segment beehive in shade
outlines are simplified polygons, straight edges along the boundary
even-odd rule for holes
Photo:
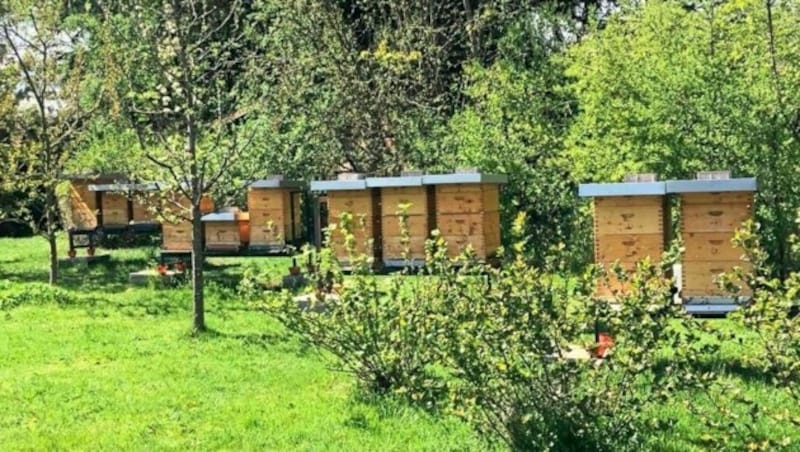
[[[384,265],[390,267],[401,267],[409,264],[418,265],[425,261],[425,242],[435,227],[434,196],[434,185],[423,185],[423,176],[409,176],[366,178],[366,187],[379,189],[380,195],[381,242],[381,251]],[[403,242],[401,219],[405,214],[408,237],[407,247]],[[404,255],[407,249],[408,254]]]
[[[757,186],[755,178],[741,178],[731,179],[724,173],[700,173],[698,177],[710,177],[706,179],[667,181],[667,193],[679,195],[681,210],[680,227],[685,249],[681,270],[681,297],[685,299],[706,298],[728,298],[715,282],[720,274],[731,271],[736,265],[747,269],[748,263],[741,260],[743,251],[732,244],[735,232],[747,220],[752,218],[754,194]],[[742,296],[749,295],[749,288],[743,287]]]
[[[468,246],[472,247],[478,259],[485,260],[494,256],[501,242],[499,203],[500,185],[507,183],[507,175],[485,174],[477,172],[463,172],[463,173],[423,175],[423,185],[433,186],[434,214],[435,227],[440,231],[441,236],[447,243],[449,256],[454,257],[458,255]]]
[[[204,232],[205,247],[207,251],[230,252],[237,252],[241,249],[242,244],[238,219],[239,209],[234,207],[232,208],[226,208],[221,211],[207,214],[202,217]]]
[[[67,195],[62,203],[62,212],[66,227],[71,230],[78,231],[93,231],[98,225],[98,219],[99,205],[98,201],[99,195],[95,192],[90,190],[90,185],[112,183],[117,176],[109,175],[86,175],[84,176],[78,175],[67,177],[68,182]]]
[[[330,245],[339,261],[346,264],[350,261],[345,243],[345,235],[342,230],[341,219],[343,214],[349,214],[352,219],[352,232],[355,242],[355,253],[364,254],[375,259],[375,263],[381,262],[381,243],[380,192],[379,188],[368,188],[366,182],[361,175],[348,174],[340,176],[339,180],[315,181],[311,182],[311,191],[326,192],[328,218],[327,223],[329,228],[336,225],[330,238]]]
[[[594,252],[594,262],[608,269],[618,262],[623,269],[629,272],[634,270],[637,262],[649,257],[653,262],[659,261],[670,235],[669,218],[665,183],[655,181],[653,176],[650,181],[638,182],[604,183],[581,184],[579,188],[579,196],[593,198]],[[615,292],[623,291],[628,288],[610,274],[608,280],[598,280],[595,295],[599,297],[612,297]]]
[[[173,199],[169,199],[166,203],[166,214],[161,226],[162,228],[162,250],[176,252],[191,252],[192,248],[192,225],[188,218],[191,214],[191,205],[190,200],[186,197],[181,195],[173,194]],[[207,195],[202,198],[200,209],[202,214],[206,214],[214,211],[214,203],[210,196]]]
[[[274,176],[270,178],[253,182],[248,189],[247,200],[249,219],[249,248],[253,250],[269,250],[275,248],[284,248],[287,243],[296,243],[301,237],[302,232],[301,213],[301,195],[304,184],[302,182],[285,180],[280,176]]]
[[[151,193],[159,189],[158,185],[153,183],[149,184],[110,183],[112,184],[91,184],[88,189],[98,195],[98,225],[110,229],[127,227],[135,224],[142,225],[154,225],[158,223],[145,204],[148,197]]]

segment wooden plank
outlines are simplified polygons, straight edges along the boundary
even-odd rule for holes
[[[428,209],[426,187],[385,187],[381,189],[381,211],[382,216],[393,215],[398,212],[400,205],[410,205],[405,212],[410,215],[425,215]]]
[[[499,198],[499,184],[483,184],[483,210],[486,212],[492,212],[500,210]]]
[[[682,265],[682,283],[681,296],[686,297],[715,296],[726,296],[731,295],[718,288],[715,282],[719,275],[723,273],[732,271],[734,267],[749,268],[750,264],[746,262],[738,261],[725,261],[715,262],[693,261],[684,261]],[[740,295],[750,295],[750,289],[744,286],[743,291]]]
[[[596,253],[595,257],[596,263],[612,263],[615,261],[635,262],[643,259],[649,257],[654,261],[659,261],[664,250],[663,235],[659,234],[628,234],[624,235],[601,235],[596,237]]]
[[[362,215],[371,216],[378,212],[373,212],[373,200],[370,192],[366,191],[342,191],[338,192],[328,192],[328,202],[329,222],[335,221],[339,219],[342,213],[347,212],[354,216]]]
[[[129,225],[128,208],[128,198],[121,194],[109,192],[104,192],[101,197],[102,209],[102,221],[104,226],[121,225]]]
[[[683,261],[703,261],[716,262],[739,261],[744,252],[742,249],[735,247],[732,243],[733,233],[719,232],[703,233],[684,233],[683,236],[685,252]]]
[[[444,214],[475,213],[480,213],[484,211],[483,200],[483,193],[479,191],[475,192],[437,192],[436,197],[436,204],[435,209],[437,213]]]
[[[681,207],[681,227],[683,232],[716,232],[733,231],[741,227],[744,222],[752,217],[752,209],[750,205],[744,204],[720,203],[722,204],[683,204]]]
[[[247,195],[247,204],[248,210],[283,210],[286,196],[286,190],[279,188],[265,188],[261,189],[249,188]]]
[[[630,234],[663,234],[663,212],[662,205],[660,202],[656,205],[610,206],[595,206],[594,215],[595,235]]]
[[[192,250],[191,230],[191,224],[185,221],[177,224],[167,223],[162,224],[162,249],[175,251]]]
[[[451,258],[459,255],[469,245],[471,245],[475,252],[476,256],[480,259],[486,259],[487,255],[487,249],[486,249],[483,236],[479,235],[465,236],[460,235],[456,236],[443,237],[447,243],[447,253]]]
[[[439,230],[444,237],[457,236],[466,236],[483,235],[483,214],[443,214],[437,215],[437,226]]]
[[[712,205],[727,204],[735,204],[753,206],[753,192],[720,192],[718,193],[687,193],[681,194],[680,199],[682,204],[708,204]]]
[[[617,196],[613,197],[598,197],[594,198],[594,208],[640,206],[652,206],[661,205],[663,202],[663,196]]]
[[[478,194],[483,192],[483,184],[472,183],[468,184],[446,184],[436,185],[435,188],[437,195],[440,193],[474,193]]]
[[[421,237],[424,239],[430,235],[430,230],[428,227],[428,220],[427,216],[421,215],[411,215],[407,217],[407,224],[408,232],[411,237]],[[382,234],[385,236],[401,236],[400,217],[394,215],[382,216]]]
[[[399,236],[388,237],[384,236],[382,248],[383,248],[383,257],[390,259],[402,259],[402,255],[404,251],[404,247]],[[409,257],[418,259],[425,257],[425,247],[426,239],[419,237],[410,237],[408,245]]]
[[[209,222],[205,223],[205,240],[207,249],[218,249],[223,250],[238,249],[241,244],[238,225],[235,220],[230,222]]]

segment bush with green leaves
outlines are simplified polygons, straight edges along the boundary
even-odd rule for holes
[[[671,397],[681,387],[683,366],[664,363],[664,349],[684,347],[679,319],[684,313],[673,301],[669,280],[659,266],[643,261],[630,276],[616,269],[614,277],[624,279],[632,287],[612,300],[594,299],[591,294],[599,270],[595,269],[574,277],[567,276],[564,260],[550,259],[540,268],[532,266],[527,257],[525,240],[520,240],[505,254],[502,268],[481,267],[480,277],[469,265],[454,271],[446,262],[439,263],[438,281],[439,307],[438,342],[442,364],[452,376],[454,410],[479,429],[496,435],[515,450],[621,450],[641,448],[649,438],[645,432],[652,431],[650,409]],[[592,334],[597,324],[613,336],[614,346],[604,360],[596,359],[585,352],[597,346]],[[521,234],[523,221],[520,217],[514,229]]]
[[[372,258],[358,251],[354,231],[357,226],[350,215],[345,215],[337,228],[328,230],[328,244],[332,233],[343,234],[352,275],[345,281],[341,266],[335,257],[331,248],[325,248],[314,255],[316,271],[309,276],[314,292],[299,300],[293,294],[286,292],[266,303],[265,310],[313,345],[336,357],[334,368],[355,376],[364,389],[372,393],[396,395],[432,409],[443,390],[444,384],[437,374],[432,361],[437,344],[430,320],[433,314],[429,296],[431,286],[426,279],[405,278],[406,272],[386,278],[379,278],[374,274]]]
[[[796,448],[798,444],[792,442],[792,432],[800,428],[800,321],[800,273],[790,272],[784,280],[771,276],[777,274],[768,266],[770,260],[753,223],[749,222],[736,235],[734,242],[745,251],[745,261],[751,262],[752,266],[741,265],[719,279],[719,286],[732,296],[739,296],[744,285],[749,288],[753,295],[733,313],[728,315],[729,325],[698,325],[695,331],[703,331],[703,353],[691,357],[694,367],[705,371],[698,372],[695,384],[699,401],[705,402],[688,406],[707,429],[706,442],[718,448],[746,448],[750,450],[771,450]],[[729,378],[729,373],[745,371],[761,380],[773,390],[769,400],[758,399],[743,389],[737,380]],[[725,344],[739,348],[737,358],[723,357]],[[798,252],[798,237],[792,236],[788,242]]]

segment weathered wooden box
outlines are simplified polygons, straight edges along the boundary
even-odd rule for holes
[[[284,180],[281,176],[275,176],[269,179],[256,181],[249,186],[247,197],[247,204],[249,216],[249,247],[254,249],[281,246],[300,240],[302,234],[301,213],[301,191],[303,186],[302,182]]]
[[[613,297],[615,293],[629,289],[628,284],[620,282],[610,271],[616,262],[627,272],[635,270],[636,263],[648,257],[654,262],[658,262],[670,238],[669,215],[665,182],[633,182],[590,184],[582,184],[579,188],[579,196],[593,198],[594,252],[594,262],[609,270],[609,278],[598,280],[595,295],[599,297]]]
[[[205,247],[207,251],[223,251],[238,252],[242,245],[242,243],[239,232],[239,224],[237,220],[237,215],[240,211],[236,208],[229,208],[225,211],[212,213],[204,215],[202,219],[204,229]]]
[[[366,178],[367,187],[378,189],[380,193],[381,249],[384,266],[389,267],[401,267],[409,264],[414,265],[419,265],[423,263],[425,258],[425,243],[435,226],[434,197],[434,187],[423,185],[423,176],[402,176],[398,177]],[[408,237],[408,244],[403,244],[403,230],[401,222],[404,213]]]
[[[310,190],[318,192],[326,192],[328,217],[327,222],[329,228],[334,228],[330,238],[330,245],[338,259],[345,264],[349,263],[349,254],[345,241],[346,236],[341,223],[342,214],[348,213],[352,219],[350,230],[354,238],[354,252],[374,259],[376,264],[381,262],[381,228],[380,191],[376,188],[367,188],[366,180],[357,176],[354,178],[324,181],[312,181]]]
[[[433,186],[432,197],[435,214],[431,217],[442,237],[447,243],[449,256],[456,257],[470,245],[478,259],[486,260],[494,256],[501,243],[499,197],[500,193],[500,185],[507,183],[507,176],[495,174],[484,174],[476,172],[428,175],[423,176],[423,185]]]
[[[749,269],[750,263],[742,260],[743,251],[735,246],[732,241],[738,228],[753,215],[753,203],[757,180],[750,178],[706,180],[679,180],[667,182],[667,193],[678,195],[680,200],[680,227],[685,249],[682,265],[682,285],[680,295],[685,299],[732,296],[719,288],[716,282],[720,274],[732,271],[736,266]],[[746,285],[740,284],[743,290],[737,296],[748,296],[751,292]]]

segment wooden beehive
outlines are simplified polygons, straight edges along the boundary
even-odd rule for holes
[[[184,218],[191,214],[191,204],[188,198],[184,196],[175,195],[174,198],[167,203],[167,221],[162,221],[162,250],[168,251],[189,252],[192,250],[192,225],[190,220]],[[201,205],[201,213],[210,213],[214,208],[214,203],[210,196],[204,196]]]
[[[205,248],[209,251],[224,251],[237,252],[241,247],[242,243],[239,231],[239,224],[237,220],[237,215],[239,212],[237,208],[229,208],[225,210],[227,211],[208,214],[202,217],[204,228]]]
[[[343,214],[349,214],[352,219],[351,231],[355,241],[354,251],[358,254],[364,254],[374,259],[377,264],[381,259],[380,249],[381,237],[380,204],[380,193],[378,188],[367,188],[365,180],[361,179],[348,180],[318,181],[313,181],[310,188],[314,191],[327,191],[327,208],[328,214],[327,223],[329,227],[336,225],[330,238],[330,245],[340,262],[349,263],[349,254],[345,241],[346,237],[341,220]]]
[[[419,264],[425,260],[425,243],[435,226],[435,215],[433,209],[433,186],[424,186],[422,176],[403,176],[397,177],[367,178],[367,187],[380,189],[381,253],[385,266],[403,266],[409,263]],[[403,233],[401,225],[401,210],[405,213],[408,238],[407,246],[403,242]]]
[[[68,198],[66,209],[64,209],[64,217],[68,229],[81,230],[93,230],[98,226],[97,219],[97,214],[96,193],[89,191],[89,185],[98,182],[92,179],[76,179],[70,180]]]
[[[297,241],[301,236],[301,207],[300,203],[302,183],[295,181],[288,181],[278,177],[254,182],[248,189],[247,201],[249,217],[250,248],[266,248],[285,245]]]
[[[593,198],[594,252],[594,262],[610,271],[617,262],[627,273],[635,270],[636,263],[646,258],[658,263],[669,239],[669,217],[666,198],[666,185],[662,182],[627,182],[623,183],[593,184],[582,184],[579,190],[581,196]],[[603,278],[597,282],[595,295],[599,297],[611,297],[617,292],[625,292],[629,287],[620,281],[609,271],[608,279]]]
[[[423,177],[423,184],[434,187],[433,197],[435,205],[435,224],[442,237],[447,243],[449,256],[456,257],[470,245],[478,259],[485,260],[494,256],[501,243],[499,196],[500,196],[500,184],[507,183],[507,177],[502,175],[467,173],[428,175]]]
[[[736,230],[753,215],[753,202],[756,183],[754,179],[728,179],[724,180],[700,180],[668,181],[667,192],[679,194],[681,217],[680,225],[685,251],[682,262],[681,289],[681,296],[686,299],[710,297],[727,297],[731,295],[719,288],[716,282],[720,274],[732,271],[736,266],[748,269],[750,263],[740,260],[744,252],[732,243]],[[750,295],[749,288],[741,284],[743,291],[737,295],[744,296]]]

